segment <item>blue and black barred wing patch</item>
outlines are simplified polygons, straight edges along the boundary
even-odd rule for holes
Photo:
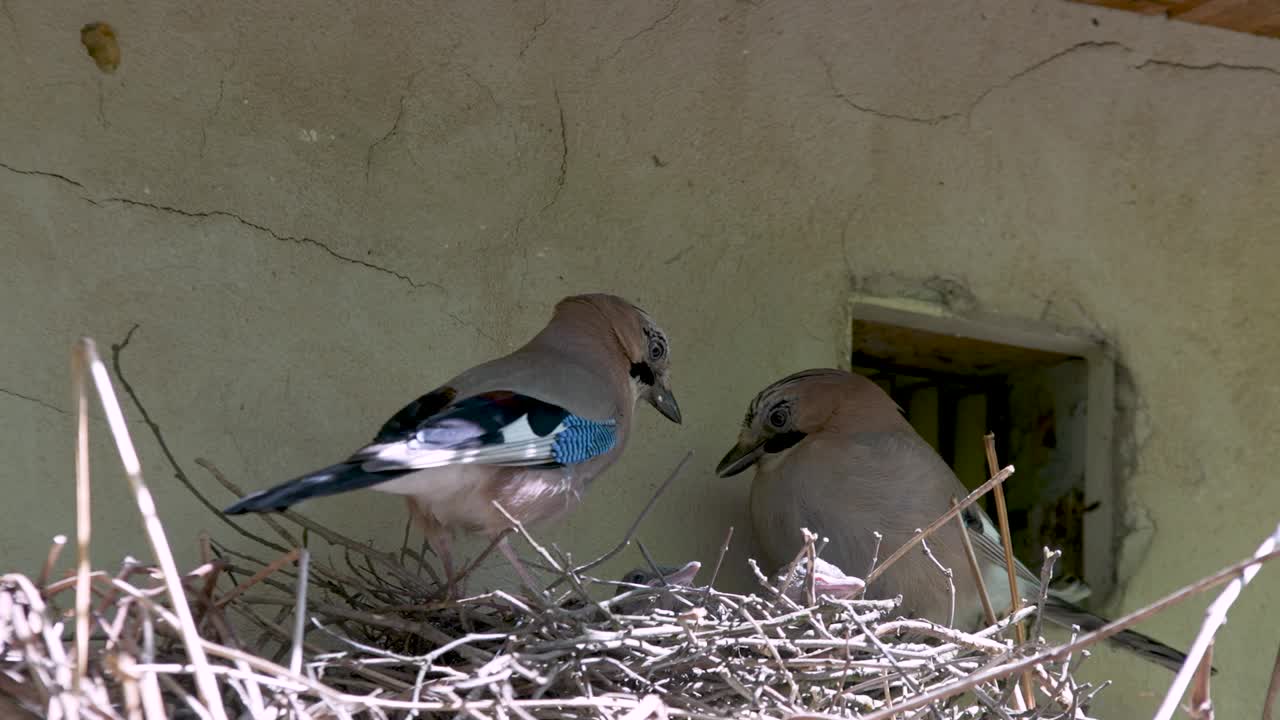
[[[552,444],[552,455],[558,465],[571,465],[583,462],[608,452],[613,448],[616,440],[616,423],[611,420],[607,422],[594,421],[568,414],[553,433],[555,438]]]
[[[411,412],[412,404],[386,424],[376,442],[353,456],[365,471],[376,472],[427,468],[456,464],[474,464],[543,467],[555,467],[580,463],[609,451],[615,443],[616,422],[596,421],[574,416],[562,407],[510,391],[495,391],[465,398],[428,416]],[[431,402],[423,402],[419,407],[429,407]]]

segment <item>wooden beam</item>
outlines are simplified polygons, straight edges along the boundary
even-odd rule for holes
[[[1070,0],[1077,3],[1147,15],[1164,15],[1170,19],[1256,35],[1280,38],[1280,6],[1273,0]]]

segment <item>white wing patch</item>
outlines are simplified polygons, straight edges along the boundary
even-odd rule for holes
[[[368,459],[361,465],[362,469],[372,472],[394,470],[425,469],[457,464],[477,464],[511,466],[537,465],[553,459],[553,447],[559,434],[567,428],[562,422],[545,437],[538,436],[529,425],[528,416],[523,416],[502,428],[504,443],[465,449],[423,448],[416,439],[367,447],[358,455]]]
[[[971,540],[980,562],[986,560],[989,568],[984,570],[984,580],[988,586],[988,591],[994,593],[992,589],[992,579],[988,575],[996,576],[996,571],[988,569],[992,566],[997,569],[1000,581],[994,584],[1003,587],[1004,599],[1008,603],[1008,581],[1003,547],[998,530],[984,512],[976,512],[982,523],[982,531],[969,530]],[[1015,572],[1019,580],[1019,594],[1034,597],[1038,595],[1040,586],[1038,576],[1034,574],[1015,558]]]

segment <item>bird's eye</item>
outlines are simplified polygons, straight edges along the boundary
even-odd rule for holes
[[[651,341],[648,348],[648,358],[650,362],[654,362],[662,360],[667,355],[667,349],[665,341],[658,337],[654,337]]]
[[[790,418],[790,413],[788,408],[784,405],[776,408],[771,411],[767,419],[770,426],[776,429],[782,429],[786,427]]]

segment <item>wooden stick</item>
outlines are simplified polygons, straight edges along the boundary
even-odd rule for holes
[[[974,577],[987,624],[994,625],[997,619],[986,588],[985,581],[981,572],[963,517],[957,516],[956,520],[959,526],[960,534],[970,569]],[[956,506],[957,500],[952,496],[951,501],[952,506]]]
[[[75,352],[72,359],[73,385],[76,397],[77,415],[76,448],[75,452],[77,564],[75,600],[76,658],[72,689],[77,703],[84,693],[83,685],[88,665],[90,585],[91,496],[90,485],[88,425],[89,399],[85,380],[88,361],[85,355]]]
[[[1015,613],[1021,609],[1021,599],[1017,584],[1017,579],[1006,505],[1002,486],[997,484],[992,491],[996,500],[998,520],[1005,557],[1011,600],[1010,614]],[[989,471],[994,473],[998,465],[993,433],[987,433],[983,439]],[[1032,687],[1032,676],[1028,673],[1021,676],[1022,692],[1027,708],[1035,709],[1035,699]],[[1022,623],[1017,623],[1014,628],[1018,645],[1023,645],[1026,641],[1025,629]]]
[[[1211,640],[1209,646],[1197,668],[1194,678],[1189,701],[1188,716],[1194,720],[1214,720],[1215,713],[1213,709],[1211,697],[1211,684],[1213,645]]]
[[[731,525],[728,529],[724,541],[721,546],[718,557],[707,586],[709,588],[713,587],[715,581],[718,577],[723,561],[729,549],[735,528]]]
[[[883,562],[869,572],[865,581],[868,586],[876,579],[890,566],[897,561],[921,540],[931,535],[950,520],[992,488],[998,486],[1014,473],[1014,466],[1008,466],[1001,470],[945,513],[937,518],[927,527],[901,546]]]
[[[92,339],[85,337],[79,340],[74,351],[75,363],[82,371],[87,368],[95,386],[140,513],[148,539],[161,568],[165,584],[178,620],[185,647],[194,669],[196,684],[200,698],[214,720],[227,720],[216,678],[211,669],[182,586],[182,576],[178,571],[152,496],[142,477],[140,462],[109,376]],[[87,430],[87,411],[81,411],[81,425]]]
[[[298,561],[299,567],[296,591],[296,599],[292,646],[290,658],[290,671],[294,674],[300,674],[303,660],[303,641],[305,633],[307,612],[306,598],[308,582],[310,553],[304,548],[300,550]]]
[[[219,608],[224,607],[235,598],[256,584],[286,565],[297,560],[301,552],[299,548],[294,549],[276,559],[261,569],[246,581],[237,585],[220,598],[214,602],[214,606]]]
[[[1278,648],[1277,653],[1270,680],[1263,704],[1262,720],[1273,720],[1273,712],[1275,701],[1280,692],[1280,648]]]
[[[37,586],[43,591],[49,583],[49,577],[67,542],[66,536],[60,534],[54,536],[44,564],[38,579]]]
[[[1235,578],[1209,606],[1205,612],[1206,617],[1184,661],[1153,720],[1169,720],[1177,709],[1180,700],[1195,673],[1201,657],[1206,653],[1217,631],[1226,621],[1227,611],[1239,596],[1244,588],[1261,569],[1261,562],[1246,567],[1239,577]],[[1254,553],[1255,559],[1275,553],[1280,545],[1280,526],[1276,531],[1261,544]]]

